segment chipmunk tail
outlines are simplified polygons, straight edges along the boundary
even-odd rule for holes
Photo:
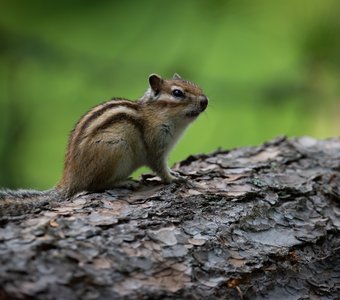
[[[10,217],[23,215],[28,213],[32,213],[36,211],[40,208],[49,204],[53,202],[60,201],[63,195],[56,189],[52,189],[44,191],[28,190],[18,189],[20,190],[5,190],[0,190],[0,218]]]

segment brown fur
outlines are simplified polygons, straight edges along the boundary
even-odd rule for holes
[[[79,120],[71,134],[65,158],[64,170],[62,178],[57,187],[61,191],[67,196],[71,196],[80,191],[98,191],[111,188],[126,178],[136,169],[143,165],[147,165],[157,173],[164,181],[169,182],[174,179],[166,165],[166,158],[168,153],[188,124],[192,122],[195,118],[189,118],[188,113],[193,112],[198,115],[203,110],[201,101],[207,101],[201,89],[191,82],[179,79],[164,80],[157,76],[150,77],[150,83],[156,89],[147,91],[140,101],[134,102],[126,99],[112,100],[94,107]],[[185,94],[184,99],[176,99],[171,93],[174,86],[182,89]]]
[[[186,93],[190,93],[197,96],[202,95],[203,93],[202,89],[195,84],[189,81],[185,80],[166,80],[168,81],[164,81],[164,83],[162,89],[165,93],[171,94],[171,87],[175,85],[181,87]]]
[[[56,188],[48,191],[21,190],[15,191],[8,190],[0,191],[0,221],[13,216],[38,209],[42,206],[51,204],[66,197],[70,197],[81,191],[100,191],[112,188],[125,179],[135,170],[143,165],[148,166],[161,177],[164,182],[168,183],[176,179],[170,172],[166,162],[168,154],[187,126],[206,108],[208,101],[206,97],[198,86],[188,81],[181,79],[176,73],[171,80],[165,80],[154,74],[149,77],[150,89],[137,101],[117,98],[98,105],[82,116],[75,126],[70,135],[65,158],[63,175]],[[180,89],[185,94],[180,97],[172,95],[174,89]]]

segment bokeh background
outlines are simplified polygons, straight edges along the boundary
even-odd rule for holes
[[[261,0],[234,0],[110,1],[60,0],[56,1],[36,0],[24,1],[0,0],[0,187],[27,187],[43,189],[53,186],[60,177],[68,134],[79,117],[91,107],[114,96],[136,99],[142,95],[147,87],[147,76],[154,72],[170,78],[175,71],[203,87],[210,100],[208,110],[191,126],[169,158],[172,163],[195,153],[210,152],[219,147],[227,148],[259,144],[278,135],[298,136],[305,135],[321,138],[340,135],[340,0],[289,0],[283,1]]]

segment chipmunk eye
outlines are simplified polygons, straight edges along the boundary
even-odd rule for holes
[[[184,98],[184,94],[181,90],[177,89],[175,89],[172,91],[172,95],[175,97],[180,98]]]

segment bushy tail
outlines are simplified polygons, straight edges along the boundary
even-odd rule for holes
[[[31,212],[38,208],[53,202],[61,200],[61,196],[59,192],[54,189],[45,191],[27,190],[0,190],[0,218],[6,217],[23,215],[23,214]]]

